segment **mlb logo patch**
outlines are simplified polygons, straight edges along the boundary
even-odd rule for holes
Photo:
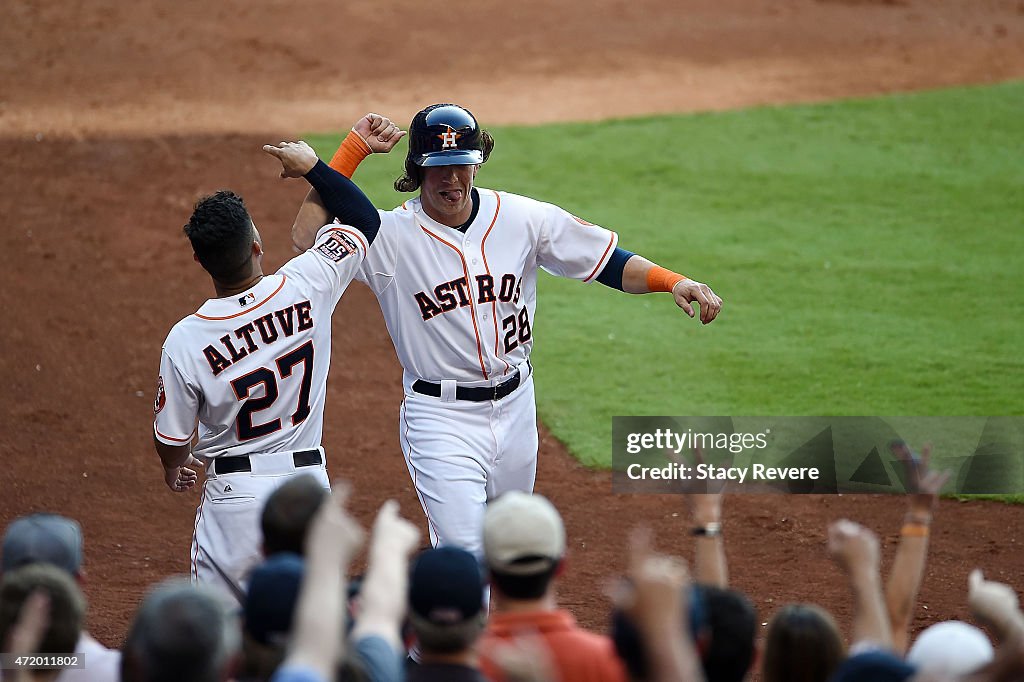
[[[315,247],[315,251],[325,258],[334,262],[338,262],[348,256],[357,252],[357,247],[350,237],[339,230],[332,230],[324,241]]]
[[[241,307],[244,307],[251,304],[255,301],[255,297],[254,293],[250,292],[239,298],[238,302]]]

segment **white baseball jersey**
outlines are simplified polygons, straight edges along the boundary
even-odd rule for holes
[[[422,209],[418,197],[391,211],[381,211],[381,228],[356,277],[369,285],[376,295],[407,380],[417,378],[433,381],[454,380],[462,384],[494,384],[528,358],[533,345],[532,326],[536,305],[536,273],[538,266],[556,275],[590,282],[601,272],[616,247],[617,234],[577,218],[557,206],[508,193],[476,188],[481,199],[477,216],[465,233],[432,220]]]
[[[331,349],[331,314],[367,252],[366,237],[355,228],[332,224],[321,229],[313,248],[289,261],[276,274],[266,276],[252,288],[232,297],[207,300],[198,311],[177,323],[168,334],[162,352],[154,422],[155,437],[167,445],[182,445],[191,442],[198,426],[198,442],[192,452],[202,458],[285,451],[320,446]]]

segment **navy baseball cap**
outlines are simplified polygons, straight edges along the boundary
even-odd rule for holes
[[[301,556],[283,551],[272,556],[253,570],[250,576],[244,608],[245,629],[258,643],[274,646],[284,646],[292,628],[294,613],[304,573],[304,562]]]
[[[53,565],[66,571],[72,575],[77,576],[81,570],[83,552],[83,537],[80,525],[76,521],[59,515],[47,513],[38,513],[16,519],[8,527],[4,535],[2,547],[2,571],[7,572],[32,563],[44,563]]]
[[[832,678],[830,682],[903,682],[914,676],[916,669],[891,653],[882,651],[873,651],[852,656],[842,663]]]
[[[484,587],[483,573],[476,557],[463,549],[452,547],[442,547],[425,551],[413,562],[409,586],[409,603],[412,612],[430,623],[441,626],[461,624],[480,614],[483,609]]]
[[[647,658],[641,633],[634,622],[619,607],[612,610],[611,638],[617,654],[633,677],[640,679],[646,679],[649,673]],[[701,632],[708,627],[707,607],[705,603],[705,598],[699,586],[692,585],[686,588],[688,603],[688,611],[686,615],[688,630],[692,639],[696,643]]]

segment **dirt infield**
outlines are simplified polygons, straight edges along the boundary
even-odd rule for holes
[[[291,254],[286,232],[305,186],[281,181],[258,146],[305,130],[342,128],[370,109],[404,120],[424,103],[449,99],[463,102],[487,122],[535,122],[807,100],[1024,77],[1024,2],[1017,0],[785,0],[757,3],[741,0],[476,3],[473,16],[434,12],[429,3],[393,0],[365,11],[349,3],[199,2],[121,3],[103,0],[89,3],[12,3],[10,20],[0,24],[0,131],[4,138],[0,276],[5,324],[0,327],[0,374],[8,388],[0,396],[0,449],[3,464],[0,526],[31,510],[53,510],[78,518],[85,528],[90,628],[105,643],[117,645],[145,587],[165,575],[184,572],[197,495],[173,496],[163,485],[149,434],[160,343],[171,325],[206,299],[210,282],[195,265],[180,231],[196,196],[227,186],[244,195],[267,243],[267,266],[273,270]],[[400,369],[371,293],[354,286],[339,306],[325,436],[332,474],[355,480],[355,509],[366,523],[383,498],[396,496],[412,519],[422,519],[397,444]],[[733,583],[755,598],[762,621],[782,602],[819,601],[843,618],[849,614],[842,582],[824,555],[825,524],[840,515],[853,517],[882,533],[890,560],[902,516],[902,500],[888,498],[745,496],[727,500],[727,546]],[[561,596],[585,624],[601,628],[607,607],[600,588],[621,566],[626,530],[639,522],[652,523],[665,547],[690,555],[684,498],[612,496],[608,475],[580,468],[546,432],[542,440],[538,491],[550,496],[566,516],[571,546],[570,571]],[[980,564],[996,579],[1018,578],[1023,509],[993,503],[942,503],[915,626],[965,614],[964,597],[968,568]]]

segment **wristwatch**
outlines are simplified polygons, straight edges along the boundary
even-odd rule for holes
[[[702,526],[696,527],[692,529],[691,533],[693,536],[714,537],[719,537],[722,533],[722,528],[720,523],[716,522],[712,522]]]

